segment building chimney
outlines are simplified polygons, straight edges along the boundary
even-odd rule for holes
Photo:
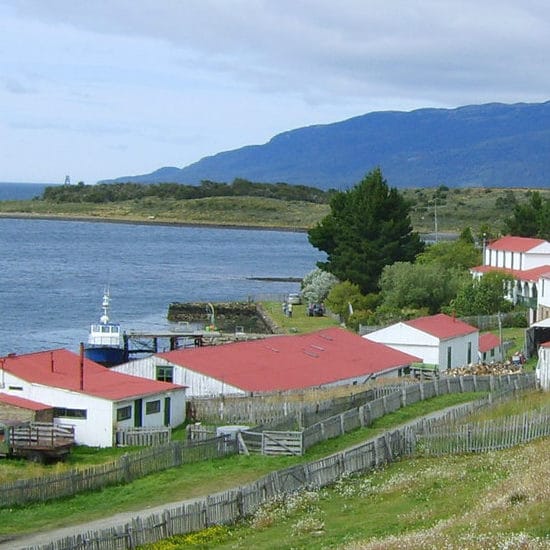
[[[81,341],[80,346],[80,390],[82,391],[84,388],[84,345]]]

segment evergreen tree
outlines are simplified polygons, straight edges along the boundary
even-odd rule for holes
[[[310,230],[308,235],[310,243],[315,247],[327,253],[327,261],[317,263],[320,268],[331,273],[340,280],[357,284],[364,295],[378,291],[378,280],[384,267],[398,261],[414,261],[415,256],[424,249],[418,233],[413,232],[409,214],[409,204],[395,188],[390,189],[383,177],[380,169],[374,169],[358,185],[344,192],[337,192],[331,197],[330,204],[331,212],[323,220]]]

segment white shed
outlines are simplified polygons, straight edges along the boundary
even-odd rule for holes
[[[472,363],[478,359],[478,350],[479,334],[478,329],[456,318],[443,314],[438,314],[395,324],[367,334],[362,337],[372,341],[381,343],[403,352],[420,357],[425,363],[438,365],[440,370],[458,367]]]
[[[548,391],[550,390],[550,341],[544,343],[540,345],[538,352],[538,360],[536,368],[536,377],[538,382],[543,390]]]
[[[58,349],[49,351],[20,355],[11,354],[0,359],[0,377],[4,393],[46,404],[54,408],[54,422],[74,425],[76,444],[104,447],[112,446],[116,427],[138,427],[177,426],[185,421],[185,387],[170,383],[143,379],[115,372],[67,350]]]

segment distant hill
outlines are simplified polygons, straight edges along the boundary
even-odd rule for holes
[[[391,187],[429,187],[443,184],[450,187],[547,187],[550,183],[550,102],[534,104],[491,104],[466,106],[454,109],[421,109],[409,112],[374,112],[332,124],[310,126],[288,131],[277,135],[264,145],[253,145],[207,157],[183,168],[165,167],[146,175],[122,177],[112,181],[129,181],[146,183],[167,182],[197,184],[204,180],[231,183],[236,177],[263,183],[282,182],[340,189],[355,185],[374,167],[379,166]]]

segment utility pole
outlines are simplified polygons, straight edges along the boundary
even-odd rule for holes
[[[437,244],[438,240],[438,228],[437,209],[437,198],[435,198],[434,201],[434,213],[435,233],[435,241]]]

